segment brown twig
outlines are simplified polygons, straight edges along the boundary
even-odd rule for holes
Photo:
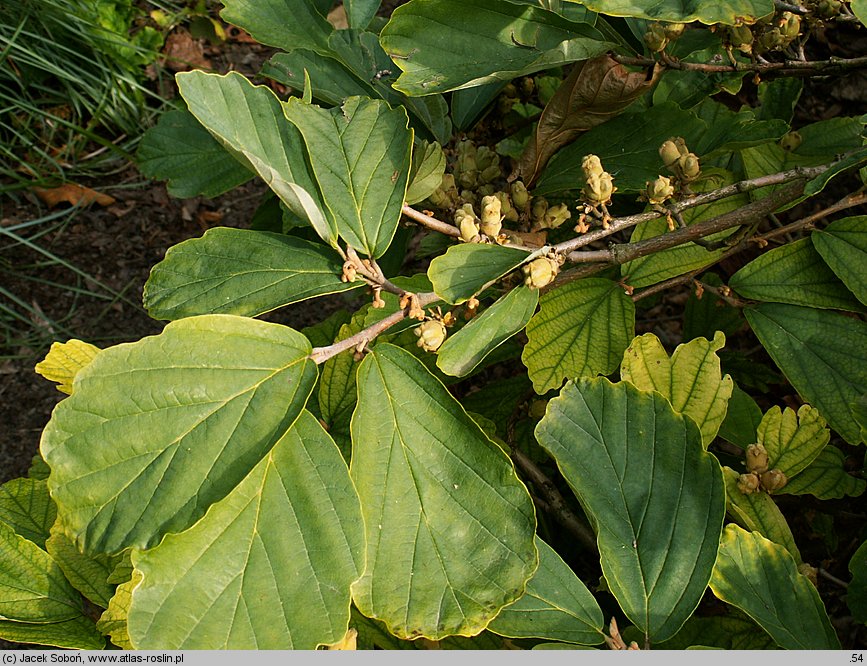
[[[512,447],[512,458],[523,474],[534,486],[548,505],[554,518],[564,527],[570,531],[585,547],[593,552],[597,551],[596,539],[589,527],[583,523],[570,508],[552,480],[528,457],[516,447]]]
[[[360,332],[343,340],[327,346],[314,348],[308,358],[319,364],[324,362],[342,352],[350,349],[362,347],[392,326],[407,318],[409,307],[391,314]],[[417,294],[419,307],[424,307],[441,299],[435,293],[431,292]]]
[[[812,227],[814,223],[834,213],[862,204],[867,204],[867,192],[861,191],[846,196],[834,204],[817,212],[789,224],[773,230],[762,235],[754,237],[752,241],[762,244],[773,238],[788,234],[794,231],[803,230]]]
[[[724,65],[686,62],[669,57],[664,64],[665,67],[686,71],[699,71],[707,74],[720,73],[745,73],[752,72],[766,77],[770,74],[784,76],[811,76],[818,75],[825,76],[831,73],[856,69],[867,68],[867,55],[848,59],[833,57],[826,60],[814,61],[787,60],[779,62],[761,62],[739,63],[735,65]],[[657,62],[652,58],[612,55],[613,59],[621,64],[643,67],[653,66]]]
[[[460,230],[454,226],[424,213],[415,209],[410,206],[405,204],[402,209],[402,213],[414,221],[428,228],[451,237],[460,238]]]

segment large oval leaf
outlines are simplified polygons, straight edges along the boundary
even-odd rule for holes
[[[501,277],[524,262],[529,255],[526,251],[489,244],[471,243],[462,243],[450,247],[446,253],[435,258],[429,266],[428,274],[435,292],[444,300],[453,304],[459,304],[475,296],[489,283]]]
[[[754,19],[769,15],[775,10],[771,0],[722,0],[711,2],[704,0],[665,0],[661,2],[642,2],[634,0],[581,0],[581,4],[592,10],[607,15],[640,18],[649,20],[688,23],[696,20],[708,25],[716,23],[731,25],[742,22],[746,19]],[[574,2],[578,0],[567,0]]]
[[[596,526],[602,569],[609,586],[627,617],[652,641],[662,641],[674,635],[698,605],[711,576],[725,512],[725,495],[721,468],[713,456],[702,449],[700,431],[692,421],[674,412],[667,400],[657,393],[640,391],[626,381],[614,385],[602,377],[569,383],[548,405],[546,414],[535,430],[538,441],[556,459],[558,467]]]
[[[841,450],[833,446],[826,446],[812,462],[807,467],[784,486],[782,493],[795,495],[810,494],[822,500],[831,499],[840,499],[847,495],[855,497],[861,495],[867,487],[867,481],[852,475],[847,471],[845,464],[845,456]]]
[[[256,316],[288,304],[318,296],[347,290],[359,285],[341,281],[342,263],[335,253],[322,245],[291,236],[260,231],[218,227],[207,231],[201,238],[189,239],[169,249],[164,259],[153,268],[144,289],[144,306],[153,318],[171,320],[203,314],[229,314]]]
[[[6,523],[0,522],[0,601],[0,620],[45,624],[62,622],[83,616],[83,604],[80,596],[65,578],[60,568],[43,549],[17,534]]]
[[[563,379],[611,373],[617,368],[623,353],[634,334],[635,310],[633,302],[616,282],[597,278],[590,278],[572,282],[543,295],[539,311],[530,321],[527,327],[528,342],[523,351],[522,358],[537,393],[542,394],[561,385]]]
[[[539,561],[534,541],[535,517],[532,500],[505,453],[489,439],[455,399],[407,350],[381,343],[363,361],[358,371],[359,400],[351,422],[353,444],[351,474],[361,497],[367,545],[367,564],[363,575],[353,586],[353,599],[364,615],[384,621],[395,635],[404,638],[426,637],[436,640],[452,635],[472,636],[482,631],[503,607],[521,596]]]
[[[858,216],[837,220],[822,230],[815,231],[811,234],[810,239],[818,252],[840,279],[862,303],[867,304],[867,216]]]
[[[303,138],[297,128],[285,118],[282,104],[268,87],[257,86],[235,71],[223,76],[196,71],[177,74],[177,85],[192,114],[236,157],[257,173],[281,199],[291,211],[311,224],[321,238],[332,244],[336,241],[336,227],[334,221],[325,217],[325,210],[316,181],[308,170]]]
[[[305,411],[269,453],[229,495],[211,507],[203,519],[186,532],[166,537],[155,549],[133,555],[133,564],[143,575],[141,583],[134,589],[129,614],[129,635],[134,647],[149,649],[314,649],[317,645],[334,643],[344,636],[349,623],[350,583],[358,576],[363,562],[363,535],[359,502],[343,459],[333,441],[310,413]]]
[[[778,406],[774,406],[765,413],[757,429],[757,441],[764,446],[768,454],[769,466],[782,472],[790,479],[802,471],[815,459],[830,440],[830,433],[824,420],[817,410],[808,405],[802,405],[797,412],[790,408],[783,410]]]
[[[106,349],[76,376],[73,395],[59,404],[42,436],[41,451],[52,470],[48,483],[67,532],[88,551],[116,552],[129,546],[146,547],[155,544],[165,533],[186,529],[214,502],[226,495],[268,451],[300,413],[316,379],[316,367],[307,357],[312,348],[304,336],[287,327],[229,315],[209,315],[172,322],[160,335]]]
[[[391,20],[381,32],[381,45],[403,72],[393,87],[409,95],[423,95],[476,86],[496,81],[505,81],[546,68],[593,57],[607,51],[611,46],[596,29],[587,24],[571,22],[556,14],[533,6],[496,0],[435,0],[428,2],[410,2],[394,11]]]
[[[508,293],[481,314],[473,319],[462,329],[448,338],[438,351],[437,358],[437,367],[445,373],[454,376],[463,376],[469,374],[491,352],[525,327],[535,310],[538,302],[538,291],[521,285]]]
[[[489,630],[500,635],[516,638],[540,638],[587,645],[599,644],[604,641],[603,627],[604,619],[602,611],[595,599],[584,584],[554,550],[536,536],[536,543],[540,558],[539,567],[527,586],[527,591],[519,600],[503,609],[489,626]]]
[[[839,309],[858,312],[865,309],[829,267],[808,237],[770,251],[758,257],[739,270],[730,278],[729,285],[744,298],[827,309]],[[859,267],[857,260],[852,266]]]
[[[51,528],[55,521],[57,512],[55,504],[50,497],[46,481],[29,478],[16,478],[0,486],[0,520],[12,528],[16,533],[42,547],[50,535]]]
[[[766,303],[744,311],[749,324],[773,360],[802,397],[817,408],[830,425],[851,444],[861,441],[861,430],[854,416],[854,401],[867,392],[867,323],[829,311],[782,304]]]
[[[794,560],[785,548],[766,539],[756,532],[747,532],[735,525],[728,525],[723,533],[716,565],[709,585],[716,596],[748,613],[782,647],[788,649],[840,649],[840,645],[815,586],[803,575],[799,574]]]
[[[247,31],[259,42],[288,51],[298,48],[311,49],[323,55],[328,55],[327,41],[333,29],[316,3],[310,0],[224,0],[221,16],[224,20]]]
[[[644,391],[656,390],[667,398],[676,412],[689,416],[700,428],[705,450],[716,436],[726,414],[728,401],[733,391],[733,381],[729,375],[722,376],[719,358],[716,353],[725,346],[725,335],[718,331],[713,341],[697,338],[676,348],[670,359],[656,336],[651,332],[635,338],[625,352],[621,369],[621,378]]]
[[[286,117],[297,126],[304,138],[314,174],[325,196],[325,203],[334,218],[339,235],[350,245],[376,259],[387,250],[396,230],[405,196],[410,165],[413,134],[408,128],[408,117],[403,107],[393,110],[385,102],[362,97],[349,97],[341,107],[327,110],[291,97],[285,108]]]

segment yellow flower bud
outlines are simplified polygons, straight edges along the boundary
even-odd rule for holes
[[[797,149],[801,145],[802,137],[797,131],[791,131],[782,136],[778,144],[786,151],[792,151]]]
[[[751,53],[754,36],[748,25],[737,25],[728,28],[728,40],[730,45],[744,53]]]
[[[524,208],[529,202],[530,196],[523,182],[518,180],[513,182],[510,187],[511,198],[517,208]]]
[[[543,221],[548,209],[548,201],[542,197],[534,197],[532,200],[532,206],[531,215],[535,223],[540,223]]]
[[[700,174],[701,169],[698,157],[692,153],[688,153],[687,155],[684,155],[678,160],[677,167],[678,174],[684,182],[689,182],[695,180]]]
[[[663,29],[665,37],[670,41],[676,40],[683,32],[685,28],[685,24],[681,23],[667,23],[663,25]]]
[[[664,201],[673,196],[674,192],[674,188],[671,184],[670,178],[663,176],[658,176],[658,178],[652,181],[647,181],[646,186],[645,195],[648,201],[652,204],[662,204]]]
[[[671,168],[680,159],[681,154],[673,139],[669,139],[663,143],[659,150],[659,154],[663,161],[663,163],[667,168]]]
[[[737,483],[737,487],[740,491],[742,493],[746,495],[758,492],[760,484],[759,477],[755,474],[741,474],[738,478]]]
[[[801,25],[801,21],[799,16],[791,12],[786,11],[782,13],[780,21],[780,27],[781,33],[787,42],[789,43],[799,36]]]
[[[593,175],[599,175],[605,172],[598,156],[592,154],[584,157],[582,161],[582,170],[586,179],[589,179]]]
[[[747,447],[746,452],[746,460],[745,465],[748,472],[760,474],[768,470],[768,466],[769,458],[768,453],[764,446],[760,444],[754,444]]]
[[[501,203],[499,199],[493,195],[482,197],[481,208],[481,221],[480,228],[481,232],[494,239],[500,232],[502,225]]]
[[[521,268],[525,276],[524,282],[528,287],[536,289],[542,288],[553,281],[559,271],[559,263],[555,260],[548,257],[538,257]]]
[[[426,351],[431,352],[435,352],[444,342],[446,335],[446,328],[444,324],[437,320],[427,320],[414,329],[415,335],[419,337],[417,345]]]
[[[553,229],[557,228],[567,221],[571,215],[567,205],[563,203],[549,207],[544,217],[541,228],[548,228]]]
[[[788,480],[785,474],[778,469],[772,469],[765,472],[760,475],[762,486],[769,492],[774,492],[780,490],[786,485]]]
[[[644,42],[652,52],[662,52],[668,43],[664,28],[660,23],[654,22],[649,25],[649,29],[644,35]]]
[[[479,176],[479,180],[483,183],[490,183],[497,179],[501,176],[501,171],[499,165],[491,165],[480,172]]]
[[[582,191],[585,199],[588,203],[595,205],[608,203],[613,193],[616,189],[613,185],[612,175],[604,171],[600,174],[593,174],[588,177],[585,186]]]

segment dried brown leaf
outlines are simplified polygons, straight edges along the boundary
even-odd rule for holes
[[[57,187],[51,188],[33,187],[34,193],[47,205],[52,208],[61,203],[65,202],[75,206],[84,206],[96,203],[101,206],[109,206],[117,201],[109,195],[72,183],[68,183]]]
[[[657,65],[652,72],[631,72],[606,54],[577,64],[560,86],[543,111],[534,134],[521,157],[518,170],[526,185],[532,185],[552,155],[563,146],[574,140],[582,133],[614,117],[651,88],[662,71]]]
[[[211,69],[211,61],[205,57],[201,41],[193,39],[190,33],[183,29],[179,29],[172,32],[166,40],[163,52],[166,59],[166,67],[174,72],[186,71],[190,69]]]

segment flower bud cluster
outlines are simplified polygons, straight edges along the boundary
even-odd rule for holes
[[[595,155],[590,154],[584,157],[582,161],[582,169],[586,183],[582,189],[583,200],[593,206],[610,204],[611,197],[617,188],[613,184],[613,177],[603,169],[600,159]]]
[[[524,284],[533,289],[539,289],[551,283],[559,272],[562,261],[559,255],[555,258],[545,256],[537,257],[521,268],[524,275]]]
[[[418,338],[417,345],[424,350],[428,352],[435,352],[441,347],[446,337],[446,326],[440,319],[428,319],[414,329],[414,333]]]
[[[673,137],[663,143],[659,150],[659,154],[664,164],[669,171],[674,174],[680,184],[685,185],[697,179],[701,172],[699,158],[688,149],[682,137]]]
[[[770,51],[777,51],[786,49],[799,37],[802,28],[801,17],[789,11],[783,11],[760,20],[752,26],[744,25],[729,26],[726,31],[726,39],[729,46],[746,54],[760,54]],[[824,0],[834,2],[837,0]]]
[[[774,492],[783,488],[789,482],[786,476],[781,470],[774,468],[769,470],[770,464],[768,450],[761,444],[754,444],[747,447],[745,454],[745,464],[747,472],[739,476],[737,484],[739,490],[744,494],[756,493],[763,489],[768,492]]]
[[[644,36],[645,43],[652,52],[662,52],[668,44],[678,38],[683,32],[685,28],[685,24],[681,23],[671,23],[653,22],[649,24],[648,29]]]
[[[471,140],[464,140],[457,144],[457,159],[454,171],[454,175],[457,185],[466,190],[475,190],[489,185],[501,176],[500,161],[499,155],[487,146],[481,146],[477,148]],[[493,194],[493,185],[490,191],[481,194]]]
[[[465,242],[478,242],[480,239],[479,235],[481,230],[480,225],[481,220],[477,216],[474,211],[471,203],[467,203],[456,210],[454,217],[454,222],[460,231],[460,238]]]

